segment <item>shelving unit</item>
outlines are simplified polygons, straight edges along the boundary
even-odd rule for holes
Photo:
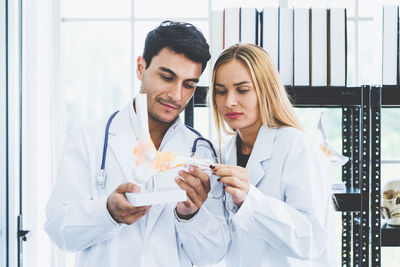
[[[353,87],[321,87],[299,86],[285,86],[286,89],[295,107],[317,107],[342,108],[342,120],[343,154],[349,157],[349,162],[343,167],[342,174],[342,179],[346,186],[346,191],[335,191],[332,197],[337,211],[342,212],[342,266],[368,266],[369,260],[369,180],[370,121],[371,86]],[[207,107],[207,87],[197,87],[194,97],[189,103],[188,107],[185,111],[185,123],[193,127],[193,107]]]
[[[395,227],[385,224],[381,226],[381,217],[380,213],[381,199],[381,146],[381,112],[382,108],[400,108],[400,86],[385,86],[379,87],[372,87],[371,110],[371,135],[372,133],[371,173],[371,234],[373,266],[380,266],[381,262],[381,246],[385,246],[396,247],[400,246],[400,227]]]
[[[288,93],[291,97],[296,107],[337,107],[342,108],[342,153],[349,158],[349,162],[342,169],[342,179],[346,186],[346,191],[335,191],[332,197],[336,210],[342,212],[342,266],[369,266],[369,260],[369,180],[370,120],[370,104],[371,106],[370,96],[371,86],[353,87],[299,87],[286,87]]]
[[[338,212],[342,212],[342,266],[381,266],[381,246],[400,246],[400,227],[392,227],[385,224],[381,228],[381,214],[380,210],[381,200],[381,110],[387,107],[400,108],[400,86],[325,87],[286,86],[287,91],[295,107],[323,107],[342,108],[342,134],[343,154],[349,157],[349,161],[342,169],[342,179],[346,186],[346,191],[334,191],[332,199]],[[185,112],[185,123],[193,126],[193,107],[207,107],[207,87],[198,87],[194,96]]]
[[[400,227],[392,227],[386,224],[384,224],[381,229],[381,245],[384,246],[389,246],[396,247],[400,246]]]

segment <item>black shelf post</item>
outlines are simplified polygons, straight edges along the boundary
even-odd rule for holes
[[[342,180],[345,184],[347,189],[351,187],[352,177],[353,157],[351,148],[354,142],[353,135],[353,109],[350,107],[343,107],[342,110],[342,151],[343,155],[349,157],[349,161],[342,168]],[[351,212],[346,211],[342,213],[342,266],[350,266],[351,262],[351,251],[352,237]]]
[[[362,132],[364,132],[359,130],[364,128],[363,119],[362,108],[364,101],[363,97],[365,92],[362,87],[361,92],[361,100],[360,107],[356,107],[352,108],[353,115],[353,119],[352,121],[353,125],[352,142],[351,152],[353,157],[352,172],[352,185],[354,189],[360,189],[360,168],[362,171],[361,160],[361,148],[362,146],[360,141],[362,137]],[[361,222],[361,215],[360,213],[362,196],[364,192],[360,190],[361,193],[360,198],[360,209],[352,213],[352,222],[353,230],[352,228],[353,246],[353,258],[354,266],[361,266],[362,241],[361,236],[362,236],[360,220]]]
[[[361,190],[361,233],[361,265],[358,266],[369,266],[369,182],[370,176],[369,172],[370,168],[370,86],[362,86],[363,93],[362,116],[362,150],[361,148],[362,155],[361,184],[360,182]]]
[[[381,119],[382,87],[372,87],[371,94],[371,244],[371,266],[381,266],[381,219],[380,208],[381,204],[380,200],[381,190]]]

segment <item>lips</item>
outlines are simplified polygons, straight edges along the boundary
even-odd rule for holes
[[[163,106],[169,111],[177,110],[179,108],[174,105],[168,103],[162,102],[164,101],[159,100],[159,103]]]
[[[228,112],[230,113],[225,113],[225,117],[229,119],[236,119],[242,116],[243,114],[244,113],[236,112]]]

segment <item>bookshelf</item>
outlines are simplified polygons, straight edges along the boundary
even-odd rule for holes
[[[285,86],[285,87],[295,107],[321,107],[342,108],[342,124],[343,154],[349,157],[349,162],[343,167],[342,174],[342,179],[346,186],[346,191],[334,191],[332,199],[338,212],[342,212],[342,266],[368,266],[369,256],[369,224],[370,218],[369,203],[370,199],[369,188],[370,176],[369,176],[370,135],[371,86],[354,87],[326,86],[319,87],[307,86]],[[194,96],[190,101],[185,111],[185,124],[193,126],[193,107],[207,107],[207,95],[208,87],[198,87],[195,92]]]
[[[394,227],[386,224],[382,225],[381,222],[380,210],[381,200],[381,175],[380,168],[381,156],[380,152],[381,136],[381,112],[382,108],[400,108],[400,86],[388,85],[372,87],[371,96],[371,110],[372,114],[371,119],[371,124],[376,127],[371,127],[372,140],[371,167],[372,165],[371,180],[371,223],[372,258],[379,260],[375,262],[380,264],[381,254],[381,246],[388,246],[392,247],[396,246],[400,246],[400,227]],[[374,266],[381,266],[377,264]]]

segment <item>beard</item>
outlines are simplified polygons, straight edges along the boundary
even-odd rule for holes
[[[163,119],[152,111],[150,108],[148,111],[149,118],[150,116],[154,121],[167,125],[171,125],[178,119],[179,115],[181,112],[181,110],[178,114],[178,115],[171,120],[167,121],[168,120]]]

